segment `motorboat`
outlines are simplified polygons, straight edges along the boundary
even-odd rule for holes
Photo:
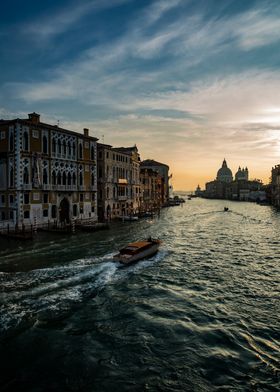
[[[121,264],[128,265],[145,258],[147,258],[153,255],[158,251],[161,241],[157,239],[148,238],[147,240],[138,241],[136,242],[130,243],[125,247],[119,250],[119,253],[113,256],[113,260],[120,262]]]

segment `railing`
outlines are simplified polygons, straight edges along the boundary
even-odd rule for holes
[[[42,189],[45,190],[51,190],[51,187],[53,187],[49,184],[42,184]]]
[[[121,201],[126,201],[128,198],[128,196],[118,196],[118,200]]]
[[[22,187],[23,190],[32,190],[32,184],[23,184]]]
[[[80,191],[85,191],[86,189],[87,188],[83,185],[79,185],[78,188]]]

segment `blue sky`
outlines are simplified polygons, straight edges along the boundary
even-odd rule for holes
[[[226,0],[140,0],[30,1],[11,0],[1,5],[0,46],[0,118],[26,117],[27,113],[35,111],[41,114],[42,121],[56,124],[59,119],[61,126],[77,131],[89,126],[92,135],[114,146],[138,144],[142,158],[153,158],[170,164],[176,188],[189,188],[214,177],[225,156],[234,173],[239,165],[249,167],[251,177],[262,177],[265,181],[269,177],[272,164],[279,164],[280,148],[279,134],[280,124],[280,1]]]

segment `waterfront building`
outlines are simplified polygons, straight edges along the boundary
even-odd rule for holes
[[[143,212],[149,211],[153,211],[160,208],[164,203],[164,179],[157,171],[152,169],[142,168],[142,162],[140,165],[140,172],[141,192],[140,211]]]
[[[0,220],[19,225],[31,223],[61,222],[66,223],[73,218],[90,218],[97,221],[96,201],[97,185],[96,177],[97,173],[96,157],[97,153],[97,138],[89,136],[89,130],[85,128],[83,134],[62,128],[56,125],[51,125],[40,121],[40,115],[36,113],[30,113],[27,119],[0,120]]]
[[[280,166],[279,164],[272,168],[271,175],[271,182],[270,186],[271,198],[271,202],[274,206],[279,207],[280,207]]]
[[[99,221],[108,220],[124,216],[138,213],[140,209],[141,188],[140,181],[140,156],[136,146],[125,148],[126,147],[114,148],[110,145],[98,143],[98,211]]]
[[[144,169],[151,169],[158,172],[162,177],[163,179],[163,202],[167,204],[169,197],[169,166],[151,159],[148,159],[141,162],[141,168]]]
[[[259,180],[249,180],[249,172],[247,167],[242,169],[241,169],[240,165],[235,175],[235,180],[233,180],[232,173],[230,169],[227,165],[225,158],[221,166],[217,173],[216,180],[206,183],[206,188],[203,196],[207,198],[223,199],[227,199],[247,201],[264,201],[265,193],[262,189],[262,182]]]

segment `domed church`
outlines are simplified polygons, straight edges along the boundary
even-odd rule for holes
[[[228,183],[233,181],[232,171],[227,167],[227,164],[225,159],[224,158],[222,165],[222,167],[218,170],[216,180],[222,182]]]

